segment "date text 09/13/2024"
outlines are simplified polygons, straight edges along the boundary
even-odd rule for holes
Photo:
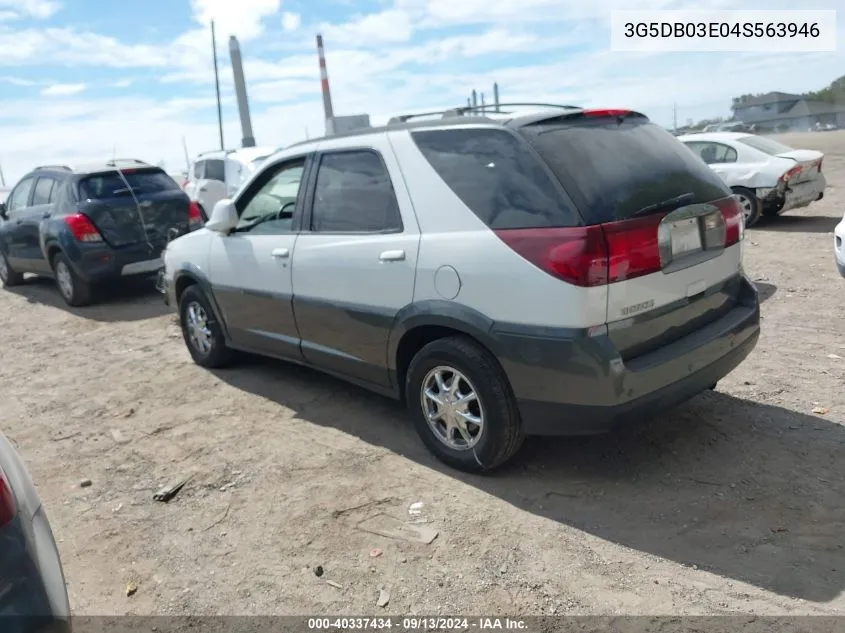
[[[464,631],[472,629],[483,630],[526,630],[526,625],[523,620],[510,618],[488,617],[417,617],[321,617],[308,619],[308,630],[375,630],[426,631],[438,630],[449,631]]]

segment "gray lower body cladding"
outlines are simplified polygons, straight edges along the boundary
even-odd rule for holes
[[[713,385],[739,365],[754,348],[759,336],[760,313],[756,289],[743,277],[741,293],[732,307],[717,318],[684,337],[625,362],[608,336],[591,336],[581,330],[559,331],[529,336],[498,331],[495,336],[500,344],[500,361],[509,379],[521,413],[525,432],[531,435],[588,435],[610,431],[622,425],[647,419],[689,399]]]

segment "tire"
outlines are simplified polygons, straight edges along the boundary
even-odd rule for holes
[[[486,350],[469,338],[462,336],[452,336],[431,342],[418,351],[409,365],[405,383],[405,399],[416,430],[426,447],[440,460],[451,467],[465,472],[478,473],[492,470],[504,464],[519,450],[524,438],[522,424],[516,402],[504,372],[495,358]],[[472,393],[476,396],[463,411],[478,416],[480,406],[482,426],[464,420],[462,429],[453,426],[449,430],[442,417],[429,424],[426,407],[439,410],[431,399],[423,394],[426,387],[438,395],[436,388],[438,371],[445,388],[452,387],[457,372],[461,375],[456,395]],[[447,420],[452,423],[458,420],[452,410]],[[451,437],[451,447],[447,442],[446,437]]]
[[[92,286],[77,275],[66,256],[62,253],[57,253],[52,260],[52,266],[57,287],[60,295],[69,306],[74,307],[80,307],[88,305],[93,301],[93,291]]]
[[[23,274],[14,271],[9,264],[5,254],[0,253],[0,280],[4,287],[14,287],[24,282]]]
[[[760,218],[762,211],[762,204],[754,192],[746,188],[740,187],[734,187],[731,191],[737,196],[745,217],[745,227],[749,228],[755,224]]]
[[[233,355],[231,349],[227,347],[221,328],[206,296],[198,286],[194,285],[187,288],[182,294],[178,301],[180,323],[185,343],[195,363],[203,367],[211,369],[224,367],[231,362]]]

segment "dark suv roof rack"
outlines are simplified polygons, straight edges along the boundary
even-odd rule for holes
[[[506,103],[477,105],[473,106],[463,106],[437,111],[421,113],[397,115],[391,118],[387,124],[405,123],[412,119],[422,117],[441,115],[441,118],[449,118],[469,115],[504,114],[501,110],[502,107],[526,107],[548,108],[568,110],[580,110],[581,106],[533,102],[510,102]]]
[[[57,165],[42,165],[35,167],[34,171],[41,170],[54,170],[69,171],[73,171],[70,167],[66,165],[61,165],[55,164]]]
[[[117,158],[105,162],[105,165],[112,167],[117,167],[118,163],[123,164],[128,163],[143,166],[151,166],[144,161],[138,159],[132,158]]]

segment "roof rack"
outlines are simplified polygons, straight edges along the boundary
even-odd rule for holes
[[[392,124],[403,123],[415,118],[440,115],[443,118],[449,118],[469,115],[503,114],[500,110],[501,107],[528,107],[550,108],[568,110],[581,110],[580,106],[558,104],[525,102],[508,102],[510,103],[489,104],[470,106],[463,106],[437,111],[421,113],[398,115],[393,117],[388,121],[388,125]]]
[[[33,170],[52,170],[73,171],[70,167],[66,165],[42,165],[37,167]]]
[[[117,167],[117,163],[129,163],[137,165],[145,166],[149,166],[149,164],[145,162],[138,159],[132,158],[116,158],[105,162],[105,165],[112,167]]]

